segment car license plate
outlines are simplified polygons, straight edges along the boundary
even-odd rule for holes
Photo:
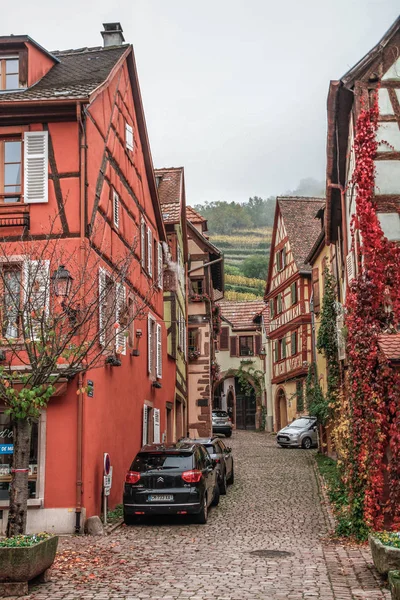
[[[173,495],[159,494],[155,495],[150,495],[148,496],[148,500],[151,502],[169,502],[173,501]]]
[[[223,420],[217,420],[216,423],[219,424],[225,424],[225,421]]]

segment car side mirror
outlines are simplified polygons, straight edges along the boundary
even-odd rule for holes
[[[317,425],[313,426],[312,430],[313,428],[313,431],[317,431],[317,426],[315,426]]]

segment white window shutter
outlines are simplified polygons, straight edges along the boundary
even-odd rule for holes
[[[343,334],[344,322],[344,318],[343,314],[339,314],[336,318],[337,343],[338,349],[338,356],[339,360],[344,360],[346,357],[345,344],[345,340]]]
[[[33,203],[48,203],[48,131],[39,131],[37,132],[25,132],[24,137],[24,201],[26,204]]]
[[[157,324],[156,330],[157,336],[157,346],[156,355],[157,359],[156,364],[156,374],[157,378],[162,378],[162,329],[160,324]]]
[[[124,287],[123,283],[117,283],[116,288],[116,322],[118,325],[115,341],[116,351],[121,354],[126,355],[126,343],[125,330],[121,330],[120,320],[123,310],[125,309],[126,297],[125,287]]]
[[[157,271],[158,283],[158,287],[161,288],[163,287],[163,253],[162,244],[159,242],[157,245]]]
[[[49,317],[50,287],[50,260],[30,260],[28,259],[24,261],[23,280],[24,295],[25,317],[25,325],[30,322],[31,330],[26,333],[32,335],[34,339],[39,339],[41,330],[42,312],[44,309],[44,316]],[[38,314],[38,318],[30,316],[33,312]]]
[[[154,423],[154,443],[159,443],[161,442],[160,433],[160,409],[158,409],[154,408],[153,411],[154,415],[153,419]]]
[[[153,351],[152,353],[153,348],[152,329],[152,325],[153,321],[151,316],[149,314],[148,317],[148,371],[150,375],[152,373],[153,361],[152,362],[153,356]]]
[[[141,221],[141,264],[142,268],[146,268],[146,246],[145,233],[146,235],[145,223],[143,219]]]
[[[116,191],[114,189],[113,191],[113,218],[114,224],[118,229],[119,225],[119,214],[120,210],[119,197]]]
[[[144,403],[143,410],[143,421],[142,440],[142,444],[143,446],[147,444],[148,438],[147,440],[147,435],[148,415],[148,406]]]
[[[356,275],[355,272],[355,264],[353,251],[350,251],[347,256],[346,259],[346,263],[348,280],[349,284],[352,280],[354,280]]]
[[[184,355],[185,361],[187,358],[187,333],[186,322],[183,316],[183,322],[184,340]]]
[[[148,228],[147,231],[147,269],[149,274],[152,275],[152,264],[153,260],[152,253],[152,232],[150,228]]]
[[[133,128],[127,122],[125,125],[125,136],[126,148],[129,150],[133,151],[134,147],[133,132]]]
[[[106,289],[106,271],[100,267],[99,270],[99,339],[100,345],[105,346],[105,321],[104,308]]]

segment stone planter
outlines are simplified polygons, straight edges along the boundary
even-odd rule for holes
[[[378,572],[383,575],[387,575],[389,571],[393,571],[400,570],[400,549],[387,546],[381,543],[380,540],[372,535],[369,535],[369,543],[374,564]]]
[[[392,600],[400,600],[400,571],[390,571],[388,577],[389,584],[391,592],[391,596]]]
[[[54,561],[58,543],[58,537],[54,536],[29,547],[0,547],[0,597],[11,596],[20,596],[28,594],[28,582],[40,576],[45,579],[47,571]]]

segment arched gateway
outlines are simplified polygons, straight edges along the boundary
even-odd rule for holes
[[[251,377],[248,380],[250,386],[243,387],[240,382],[236,370],[232,369],[220,375],[221,376],[214,386],[214,399],[213,406],[228,411],[237,429],[248,430],[256,430],[260,425],[260,420],[262,400],[261,394],[256,392],[256,389],[252,382]]]
[[[275,400],[275,411],[276,431],[278,431],[284,427],[288,424],[287,407],[286,397],[284,389],[279,388],[276,395]]]

